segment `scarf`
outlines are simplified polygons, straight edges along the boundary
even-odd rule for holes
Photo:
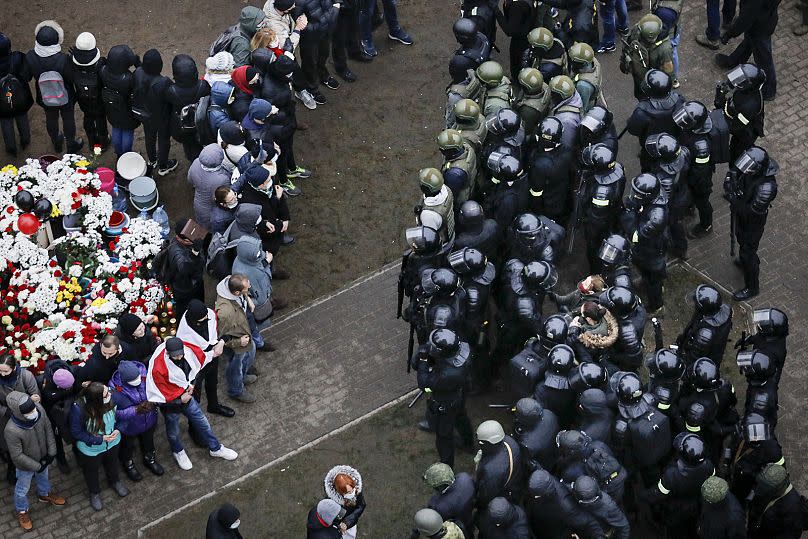
[[[187,373],[172,361],[165,350],[165,342],[159,346],[150,360],[146,380],[146,393],[149,402],[158,403],[168,403],[180,397],[195,378],[199,372],[208,362],[208,355],[197,346],[185,341],[184,353],[185,361],[190,368]]]
[[[208,309],[207,336],[203,336],[198,332],[188,323],[186,314],[183,316],[179,323],[176,336],[188,344],[192,344],[200,348],[205,354],[205,362],[210,362],[213,358],[212,351],[218,340],[218,326],[217,317],[214,310]]]
[[[52,56],[61,52],[61,46],[62,45],[58,44],[47,46],[40,45],[38,42],[35,42],[34,49],[35,54],[40,57],[44,58]]]

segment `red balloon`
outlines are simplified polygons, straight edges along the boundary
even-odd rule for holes
[[[18,227],[20,231],[24,234],[29,236],[35,234],[38,230],[41,225],[40,220],[32,213],[24,213],[19,216],[18,221]]]

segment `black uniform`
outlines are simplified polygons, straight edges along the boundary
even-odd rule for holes
[[[482,216],[480,220],[466,221],[465,223],[461,216],[457,221],[454,248],[457,250],[467,247],[474,248],[481,252],[487,257],[489,261],[496,262],[497,258],[500,240],[500,230],[495,220]]]
[[[583,431],[595,441],[599,441],[607,444],[611,444],[611,437],[614,420],[614,413],[610,407],[608,401],[606,394],[603,390],[595,388],[591,388],[584,391],[578,398],[578,408],[577,419],[575,423],[577,429]]]
[[[749,509],[749,539],[799,539],[804,529],[805,515],[804,500],[796,489],[790,484],[784,493],[774,497],[770,496],[766,497],[756,496],[752,499]]]
[[[742,437],[734,448],[732,454],[730,465],[731,475],[731,492],[740,500],[745,500],[754,486],[756,477],[766,464],[772,463],[781,465],[785,465],[785,460],[778,440],[773,435],[770,439],[758,442],[746,442]]]
[[[648,491],[647,500],[652,504],[655,516],[665,525],[672,537],[692,537],[699,512],[699,499],[701,486],[704,481],[716,473],[712,460],[706,459],[697,464],[691,464],[684,461],[680,458],[671,463],[664,469],[657,486]]]
[[[668,211],[667,198],[664,192],[660,192],[659,196],[647,206],[638,207],[627,200],[626,205],[626,211],[621,218],[623,230],[626,236],[632,239],[632,260],[640,271],[646,286],[649,300],[647,311],[652,312],[663,306],[663,293],[664,281],[667,275],[666,268],[666,252],[669,241],[668,230]]]
[[[538,463],[541,468],[550,469],[556,461],[555,435],[561,430],[559,420],[555,413],[548,409],[544,409],[538,402],[532,399],[521,399],[516,404],[514,419],[514,438],[525,452],[525,457]]]
[[[615,423],[613,435],[615,442],[615,450],[621,462],[631,471],[639,471],[646,487],[651,487],[659,476],[659,466],[667,456],[671,447],[671,428],[669,418],[654,408],[654,398],[646,392],[637,403],[627,406],[622,403],[618,405],[619,416]]]
[[[514,503],[521,499],[525,472],[524,461],[519,444],[511,437],[506,435],[500,443],[494,444],[481,442],[482,456],[476,471],[476,480],[477,488],[476,505],[478,509],[487,507],[491,500],[502,495]]]
[[[497,28],[494,4],[489,0],[463,0],[460,10],[462,17],[469,18],[475,21],[477,27],[487,38],[493,48],[496,42],[496,34]]]
[[[562,242],[564,235],[564,230],[560,225],[543,215],[537,216],[542,226],[531,238],[520,234],[515,230],[515,224],[507,229],[506,241],[507,259],[518,259],[525,264],[535,261],[545,261],[551,264],[555,264],[557,257],[557,250]]]
[[[566,11],[567,15],[559,32],[561,38],[567,48],[571,47],[574,42],[588,43],[592,48],[597,48],[599,40],[596,3],[592,0],[546,0],[547,4]]]
[[[746,513],[738,500],[732,493],[728,492],[724,500],[717,503],[701,503],[701,511],[697,523],[697,534],[700,539],[746,539]]]
[[[678,138],[680,130],[673,120],[672,115],[673,111],[683,104],[684,99],[677,91],[671,91],[667,96],[660,98],[647,98],[639,101],[627,122],[628,132],[637,137],[641,148],[640,156],[641,168],[643,172],[650,170],[650,157],[644,149],[644,143],[648,136],[660,133],[668,133]]]
[[[754,86],[742,90],[738,89],[728,93],[717,88],[715,102],[715,107],[722,110],[728,124],[731,137],[730,142],[730,148],[729,163],[733,162],[745,151],[754,145],[757,138],[764,135],[764,124],[765,116],[764,103],[761,86]]]
[[[494,500],[488,507],[481,510],[478,517],[479,538],[484,539],[533,539],[528,522],[527,516],[523,508],[513,504],[502,498]]]
[[[711,359],[716,366],[720,367],[732,327],[732,309],[730,305],[722,304],[717,313],[707,316],[695,311],[690,321],[676,341],[679,347],[679,353],[688,366],[703,356]]]
[[[535,470],[528,479],[527,494],[524,504],[532,530],[537,537],[552,539],[568,539],[571,533],[575,533],[582,539],[594,539],[604,537],[604,531],[597,519],[592,515],[578,506],[570,490],[545,470]]]
[[[529,200],[529,185],[526,176],[522,175],[513,182],[501,181],[495,178],[491,178],[491,185],[487,190],[483,206],[486,214],[491,216],[496,222],[500,230],[504,230],[508,227],[516,216],[526,211]]]
[[[689,189],[692,200],[699,214],[699,223],[703,229],[707,230],[712,226],[713,208],[710,202],[710,195],[712,191],[713,176],[715,165],[711,158],[711,139],[709,131],[699,130],[691,132],[686,131],[681,134],[679,140],[683,147],[687,148],[691,160],[689,164],[686,176],[686,183]]]
[[[668,225],[670,240],[670,250],[674,255],[686,259],[687,247],[687,237],[684,223],[685,213],[690,202],[687,178],[691,157],[687,147],[680,147],[677,156],[671,161],[651,160],[648,165],[648,170],[658,178],[668,200]]]
[[[546,216],[566,229],[572,210],[572,203],[571,194],[577,173],[577,164],[574,150],[561,143],[552,149],[546,150],[537,147],[532,154],[531,165],[528,175],[530,187],[530,195],[529,210],[534,213]]]
[[[614,539],[629,539],[630,535],[630,525],[624,513],[616,502],[605,492],[601,492],[600,497],[595,501],[590,503],[584,504],[579,503],[579,507],[597,519],[600,525],[605,532],[605,536]]]
[[[540,339],[534,337],[528,340],[523,349],[509,360],[509,388],[515,399],[533,395],[536,385],[544,376],[547,366],[547,354],[549,350],[544,347]]]
[[[726,436],[735,431],[739,417],[736,410],[737,398],[733,385],[729,381],[721,379],[720,384],[716,389],[697,391],[688,385],[683,386],[678,402],[678,407],[682,418],[686,419],[690,408],[693,403],[700,403],[704,408],[702,423],[711,430],[712,435],[722,440]]]
[[[626,179],[623,167],[620,163],[615,163],[613,168],[606,172],[583,171],[578,205],[584,216],[584,231],[587,247],[587,256],[590,274],[599,274],[603,268],[602,263],[598,256],[598,252],[604,239],[610,234],[618,230],[620,215],[622,208],[622,195],[625,188]]]
[[[433,495],[430,499],[426,507],[437,511],[444,520],[453,520],[465,534],[470,534],[473,529],[472,515],[475,492],[475,486],[474,479],[468,474],[463,472],[457,474],[453,483],[441,492]]]
[[[526,36],[534,27],[536,12],[535,2],[528,0],[508,0],[503,3],[502,11],[497,4],[496,18],[505,34],[511,38],[509,52],[511,77],[515,81],[521,68],[521,64],[524,53],[530,46]]]

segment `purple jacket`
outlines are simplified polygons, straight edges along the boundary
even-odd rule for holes
[[[135,407],[142,402],[147,400],[145,379],[148,370],[142,363],[136,362],[138,364],[142,380],[140,386],[134,387],[122,381],[117,370],[113,375],[110,381],[110,388],[113,400],[117,407],[116,412],[116,427],[124,436],[136,436],[155,426],[157,422],[157,412],[156,408],[145,414],[139,414]]]

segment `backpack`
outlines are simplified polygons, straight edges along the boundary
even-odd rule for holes
[[[730,158],[730,147],[729,142],[730,136],[728,123],[722,109],[716,109],[710,112],[709,117],[712,122],[712,128],[709,133],[711,142],[711,158],[714,163],[728,163]]]
[[[160,81],[160,77],[156,77],[148,86],[137,86],[133,92],[132,96],[131,111],[133,116],[139,121],[144,122],[151,119],[151,112],[147,109],[146,100],[149,94],[152,93],[154,86]]]
[[[117,90],[108,86],[102,86],[101,95],[105,110],[108,115],[113,111],[124,111],[129,109],[125,96]]]
[[[9,73],[0,78],[0,115],[11,116],[27,112],[33,103],[32,97],[27,83],[23,83],[19,78],[12,73],[14,69],[14,57],[13,55],[9,69]]]
[[[209,275],[218,281],[222,279],[231,273],[232,265],[235,258],[233,251],[237,245],[238,240],[229,241],[230,235],[235,222],[234,220],[223,233],[214,233],[207,250],[205,268]]]
[[[67,91],[64,79],[60,73],[56,71],[45,71],[37,78],[37,85],[40,92],[43,104],[47,107],[61,107],[68,104],[69,100]]]
[[[154,257],[151,264],[151,272],[154,278],[159,282],[163,284],[170,284],[173,279],[173,272],[171,268],[169,252],[170,243],[167,243]]]
[[[180,133],[185,134],[192,134],[196,133],[196,113],[199,103],[197,102],[183,106],[176,114],[178,117],[178,122]]]
[[[233,40],[237,37],[241,35],[239,24],[235,24],[221,33],[211,45],[209,51],[209,56],[213,56],[219,52],[225,51],[229,50]]]
[[[195,112],[195,122],[196,130],[200,144],[204,146],[208,144],[215,143],[217,139],[217,134],[213,131],[208,118],[208,114],[211,109],[216,110],[221,110],[221,106],[211,103],[211,96],[203,96],[198,103]]]
[[[670,422],[669,418],[661,412],[654,410],[650,410],[629,422],[629,428],[632,446],[637,449],[633,455],[641,467],[649,466],[659,462],[668,455],[672,441]]]
[[[97,70],[93,69],[92,71],[85,69],[76,69],[75,74],[74,85],[76,89],[76,97],[79,103],[87,104],[97,102],[100,97],[100,78]]]

